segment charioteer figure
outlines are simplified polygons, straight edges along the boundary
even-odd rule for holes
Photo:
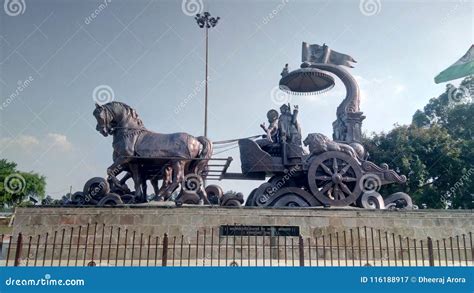
[[[297,104],[294,108],[293,113],[291,113],[290,104],[285,104],[280,107],[281,112],[278,125],[280,142],[301,146],[302,144],[301,137],[302,137],[301,133],[301,129],[299,124],[297,120],[298,111],[299,112]]]
[[[260,125],[263,130],[264,130],[266,134],[265,137],[270,143],[274,143],[278,141],[278,121],[279,115],[277,111],[273,109],[267,112],[267,117],[269,124],[267,128],[264,122]]]
[[[267,112],[267,116],[268,122],[269,123],[268,128],[264,123],[260,124],[260,127],[264,130],[265,134],[265,135],[262,136],[262,139],[257,140],[257,144],[263,149],[265,149],[270,146],[276,143],[278,143],[279,140],[278,135],[278,123],[279,115],[277,111],[273,109],[272,109]]]

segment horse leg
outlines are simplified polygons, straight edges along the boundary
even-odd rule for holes
[[[158,180],[157,176],[153,176],[150,180],[150,182],[153,188],[155,195],[155,200],[161,200],[161,198],[159,194],[160,191],[158,187]]]
[[[125,184],[126,181],[132,177],[132,174],[129,172],[127,172],[122,179],[119,180],[121,181],[119,181],[121,185]]]
[[[121,184],[119,180],[118,180],[116,176],[119,174],[116,170],[121,167],[121,163],[120,165],[119,162],[114,162],[112,165],[107,168],[107,173],[108,177],[115,185],[120,186],[121,186]]]
[[[165,191],[165,199],[168,199],[174,191],[183,180],[183,164],[179,161],[175,161],[171,163],[172,174],[171,178],[172,178],[171,182],[168,186]]]
[[[107,174],[109,178],[114,184],[118,186],[122,186],[123,184],[117,178],[117,177],[123,170],[123,166],[128,163],[129,159],[123,157],[119,157],[115,159],[113,164],[107,168]]]
[[[137,198],[139,202],[145,202],[142,189],[142,174],[140,173],[139,166],[136,164],[130,164],[130,169],[132,174],[132,178],[134,182],[135,193],[135,197]]]
[[[126,172],[126,174],[118,181],[118,185],[115,181],[114,182],[110,176],[109,177],[110,181],[109,182],[111,185],[111,189],[110,187],[111,192],[127,194],[131,192],[130,191],[126,183],[126,181],[132,177],[131,173],[130,172]],[[117,176],[120,174],[115,174],[117,178]]]
[[[164,196],[164,193],[172,182],[172,177],[173,171],[172,173],[172,168],[170,165],[166,165],[162,170],[161,172],[162,176],[162,185],[161,187],[156,194],[159,196]]]
[[[141,183],[142,193],[145,200],[147,197],[147,183],[145,178],[143,177],[140,179]]]

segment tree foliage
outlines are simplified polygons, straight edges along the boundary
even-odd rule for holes
[[[22,172],[17,170],[17,164],[13,162],[10,162],[4,159],[0,159],[0,206],[15,206],[26,200],[31,196],[40,199],[44,197],[46,184],[45,177],[33,172]]]
[[[363,139],[370,156],[371,160],[380,164],[385,162],[409,178],[405,186],[386,186],[382,191],[387,194],[396,191],[404,191],[411,195],[417,205],[425,205],[430,208],[474,208],[474,133],[474,105],[472,101],[474,86],[474,78],[468,77],[462,81],[459,87],[448,85],[445,92],[438,97],[430,100],[423,110],[416,111],[410,125],[395,125],[394,129],[387,133],[374,134]]]

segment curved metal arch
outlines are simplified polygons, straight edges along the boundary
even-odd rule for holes
[[[337,65],[322,63],[310,63],[309,67],[318,69],[332,73],[342,81],[346,89],[346,95],[344,99],[337,109],[337,115],[341,115],[347,113],[353,113],[360,112],[360,90],[358,85],[354,77],[345,69],[341,66]]]
[[[332,123],[333,127],[333,139],[337,141],[343,141],[349,143],[361,141],[361,130],[362,122],[365,118],[360,111],[360,90],[356,80],[348,71],[341,66],[329,63],[322,63],[304,62],[301,66],[301,68],[284,75],[280,81],[280,89],[295,94],[315,94],[319,92],[306,88],[303,84],[299,87],[285,87],[289,75],[294,79],[299,79],[303,80],[305,74],[312,70],[324,76],[327,73],[331,73],[341,80],[345,87],[346,91],[346,96],[338,107],[336,113],[337,119]]]

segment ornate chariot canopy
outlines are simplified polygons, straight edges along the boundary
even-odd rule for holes
[[[333,88],[335,84],[334,78],[328,74],[327,69],[318,68],[317,64],[336,65],[340,65],[350,67],[352,68],[351,62],[356,62],[351,56],[331,50],[325,43],[321,46],[316,44],[309,44],[303,41],[302,46],[302,61],[301,68],[293,71],[289,72],[287,64],[281,74],[282,76],[279,84],[281,90],[293,94],[301,95],[316,94],[322,93]]]
[[[280,89],[288,93],[300,95],[312,94],[316,94],[324,92],[329,90],[333,88],[335,84],[334,78],[326,73],[318,69],[314,68],[302,68],[293,71],[283,76],[280,81]]]

